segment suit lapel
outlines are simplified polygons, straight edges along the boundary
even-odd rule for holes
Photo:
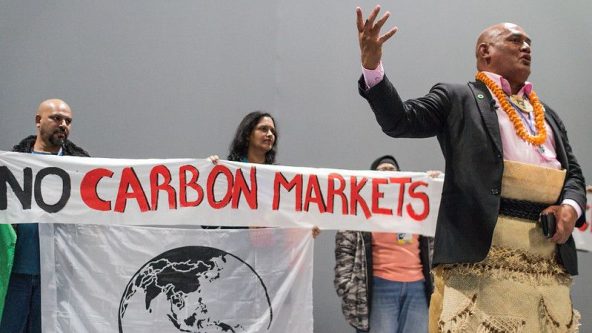
[[[495,111],[495,103],[487,87],[482,82],[476,81],[478,82],[472,82],[468,84],[472,91],[480,113],[490,137],[496,148],[498,153],[502,154],[503,153],[501,141],[501,136],[499,130],[499,124],[496,112]]]

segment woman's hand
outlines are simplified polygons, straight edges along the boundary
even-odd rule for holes
[[[220,160],[220,159],[218,155],[210,155],[207,159],[211,161],[214,165],[217,165],[219,160]]]

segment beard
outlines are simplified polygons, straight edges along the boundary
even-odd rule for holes
[[[64,144],[67,139],[67,134],[64,130],[57,129],[49,136],[48,141],[51,145],[60,147]],[[62,133],[63,137],[58,136]]]

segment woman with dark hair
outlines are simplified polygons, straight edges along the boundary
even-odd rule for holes
[[[241,121],[237,129],[229,148],[229,154],[227,158],[230,161],[264,164],[274,164],[277,150],[277,133],[275,125],[275,121],[269,113],[258,111],[253,111],[245,116]],[[219,155],[212,155],[208,157],[214,164],[218,163]],[[221,228],[216,226],[201,226],[205,229],[216,229]],[[221,227],[225,229],[230,227]]]
[[[264,164],[274,164],[277,152],[278,134],[274,118],[268,113],[260,111],[255,111],[248,114],[243,118],[238,127],[229,148],[229,154],[227,158],[229,161],[233,161]],[[311,230],[315,238],[320,233],[320,229],[316,226]],[[215,164],[219,161],[218,155],[213,155],[208,158]]]
[[[238,127],[230,146],[228,160],[233,161],[266,164],[274,164],[277,151],[277,146],[278,136],[275,121],[269,113],[259,111],[255,111],[248,114],[243,118]],[[216,154],[210,157],[213,163],[217,163],[219,158]]]

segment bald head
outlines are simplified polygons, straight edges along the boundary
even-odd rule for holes
[[[487,71],[500,75],[510,82],[512,89],[521,87],[527,79],[530,74],[531,54],[531,40],[522,27],[512,23],[500,23],[489,27],[482,31],[478,38],[475,51],[477,62],[477,69],[480,71]]]
[[[40,104],[35,118],[37,130],[37,137],[34,146],[34,150],[40,152],[48,152],[55,153],[60,149],[68,137],[70,131],[72,119],[72,112],[68,104],[59,99],[49,99],[44,101]]]
[[[487,28],[482,31],[479,36],[476,45],[476,57],[479,58],[479,45],[484,44],[492,43],[497,40],[502,32],[505,31],[505,25],[510,23],[498,23]]]
[[[49,99],[42,102],[41,103],[38,108],[37,115],[48,114],[46,113],[51,112],[55,110],[60,110],[69,112],[71,115],[71,110],[68,104],[62,100],[60,99]]]

